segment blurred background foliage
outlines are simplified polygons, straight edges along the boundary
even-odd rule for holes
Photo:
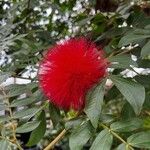
[[[98,150],[130,150],[137,149],[145,150],[150,149],[150,39],[150,0],[54,0],[1,0],[0,3],[0,133],[0,150],[15,149],[44,149],[65,127],[68,131],[61,141],[56,144],[53,148],[57,150],[79,150],[83,149]],[[77,117],[75,111],[65,112],[56,108],[50,103],[48,103],[38,87],[37,77],[38,65],[44,54],[46,49],[56,43],[62,42],[66,38],[84,36],[93,41],[100,47],[105,50],[106,56],[111,63],[109,70],[109,76],[103,82],[92,89],[87,96],[87,103],[84,111]]]

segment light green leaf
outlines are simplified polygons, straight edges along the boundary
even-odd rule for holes
[[[92,133],[92,125],[91,127],[90,122],[86,122],[74,130],[73,131],[69,139],[69,142],[70,150],[81,150],[83,147],[87,142],[90,138]]]
[[[31,97],[29,98],[17,99],[13,101],[12,100],[11,107],[16,107],[28,105],[36,101],[37,100],[33,97]]]
[[[24,109],[14,113],[13,116],[14,118],[18,118],[29,117],[34,116],[34,114],[40,109],[38,108],[27,108],[29,109]]]
[[[33,122],[28,122],[18,127],[17,126],[16,133],[24,133],[32,131],[38,127],[40,123],[40,121],[31,121]]]
[[[116,76],[112,75],[111,78],[113,82],[119,90],[124,96],[126,99],[130,104],[133,108],[136,114],[139,114],[142,108],[143,102],[144,104],[145,96],[145,88],[141,85],[137,83],[132,81],[132,80],[125,79],[118,76]]]
[[[132,145],[134,147],[141,148],[145,148],[150,149],[150,131],[145,131],[147,132],[141,132],[131,135],[127,140],[128,144],[129,142],[131,146]]]
[[[35,145],[41,140],[44,135],[46,131],[46,120],[45,113],[43,110],[42,112],[38,118],[38,119],[40,122],[39,126],[34,130],[32,132],[30,136],[29,140],[27,144],[27,146],[31,146]]]
[[[104,82],[100,84],[93,88],[94,89],[90,91],[87,96],[87,102],[85,108],[85,112],[90,120],[92,124],[96,129],[98,124],[100,114],[101,112],[101,108],[103,103],[104,91]]]
[[[112,124],[111,124],[110,128],[115,131],[118,132],[128,132],[133,131],[137,129],[142,128],[143,122],[142,120],[137,118],[133,118],[133,119],[121,121],[115,122]]]
[[[144,57],[150,55],[150,41],[148,41],[143,47],[141,51],[141,57]]]
[[[106,129],[102,131],[101,131],[96,138],[93,143],[90,149],[91,150],[110,150],[111,148],[112,143],[113,141],[113,137],[110,132]]]
[[[119,145],[115,150],[130,150],[130,148],[126,147],[127,146],[123,143]]]
[[[6,115],[2,115],[1,117],[0,115],[0,123],[3,122],[9,121],[10,119],[10,117]]]
[[[7,140],[3,139],[1,140],[0,141],[0,149],[3,150],[9,150],[10,148],[10,144]]]

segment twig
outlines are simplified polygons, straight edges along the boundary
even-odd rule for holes
[[[61,133],[47,146],[44,150],[48,150],[52,149],[55,144],[58,143],[65,134],[66,133],[66,129],[63,129]]]

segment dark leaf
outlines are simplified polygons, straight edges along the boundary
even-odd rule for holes
[[[89,92],[87,96],[87,104],[86,102],[85,112],[90,120],[91,120],[92,125],[96,128],[98,124],[99,118],[101,112],[101,108],[103,103],[104,91],[104,82],[102,82],[102,83],[98,85],[95,87],[94,88],[94,89]]]
[[[90,138],[92,134],[92,128],[90,122],[86,122],[84,123],[80,126],[74,130],[73,131],[69,139],[69,142],[70,150],[82,150],[83,147],[87,142]]]
[[[37,120],[41,122],[40,123],[37,128],[34,129],[31,134],[29,140],[27,144],[27,146],[31,146],[35,145],[41,140],[44,135],[46,131],[46,118],[45,113],[43,110]]]
[[[142,108],[143,102],[144,104],[145,96],[145,90],[143,86],[137,83],[127,79],[122,78],[118,76],[111,76],[111,78],[114,83],[120,91],[124,96],[129,103],[130,103],[134,110],[136,114],[139,114]]]

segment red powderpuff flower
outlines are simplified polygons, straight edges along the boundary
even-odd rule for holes
[[[50,48],[45,56],[45,58],[41,61],[38,74],[39,76],[39,82],[40,86],[45,94],[50,100],[52,102],[57,106],[66,110],[70,109],[79,110],[83,109],[85,104],[85,96],[88,90],[92,87],[97,83],[106,75],[107,63],[106,59],[103,58],[103,52],[100,48],[99,50],[94,43],[88,41],[84,38],[74,38],[76,39],[71,39],[64,42],[60,44],[55,45],[53,48]]]

